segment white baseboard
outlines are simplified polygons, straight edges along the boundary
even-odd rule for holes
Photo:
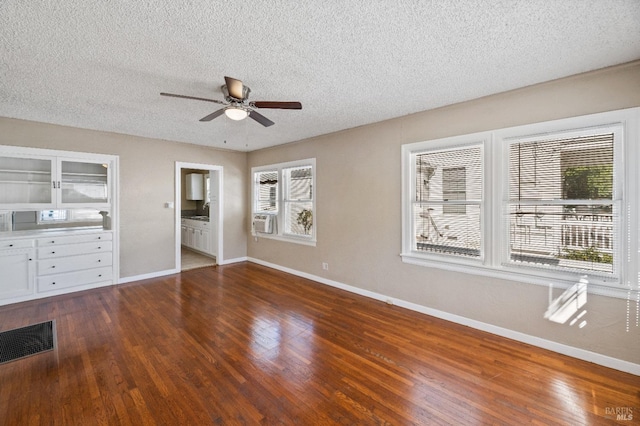
[[[155,278],[168,275],[176,274],[182,272],[178,269],[172,269],[168,270],[160,271],[150,273],[127,277],[121,278],[115,284],[123,284],[135,281],[148,279]],[[217,264],[223,265],[248,261],[248,257],[239,257],[241,258],[227,259],[222,261]]]
[[[159,271],[150,273],[133,276],[121,278],[115,284],[123,284],[135,281],[143,280],[148,279],[155,278],[168,275],[176,274],[181,271],[177,269],[171,269],[169,270]]]
[[[220,262],[217,264],[222,265],[228,265],[228,264],[244,262],[249,260],[248,257],[244,256],[246,257],[242,257],[230,259],[224,259]]]
[[[541,338],[457,315],[434,309],[359,288],[275,264],[250,257],[248,261],[285,272],[360,295],[402,307],[411,310],[459,324],[517,341],[535,346],[586,361],[632,374],[640,376],[640,365],[608,356]]]

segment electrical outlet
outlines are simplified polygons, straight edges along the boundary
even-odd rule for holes
[[[322,269],[325,270],[329,270],[329,266],[328,263],[324,262],[322,264]]]

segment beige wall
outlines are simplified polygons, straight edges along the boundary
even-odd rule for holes
[[[549,322],[542,317],[548,305],[548,288],[541,286],[525,284],[406,264],[401,261],[401,148],[403,144],[630,107],[640,106],[640,61],[628,64],[521,89],[299,142],[249,153],[247,178],[251,167],[312,157],[317,161],[316,205],[317,247],[311,247],[266,239],[248,240],[249,257],[485,323],[635,363],[640,364],[640,328],[634,326],[626,333],[627,300],[589,295],[587,307],[587,326],[581,329]],[[322,271],[321,262],[329,262],[329,271]]]
[[[223,166],[224,182],[224,259],[232,259],[246,256],[246,169],[246,154],[209,148],[195,145],[80,129],[6,118],[0,118],[0,145],[8,145],[118,155],[120,160],[120,277],[124,278],[175,269],[175,210],[163,207],[166,202],[175,201],[175,161]]]

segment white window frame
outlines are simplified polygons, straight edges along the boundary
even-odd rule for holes
[[[637,170],[640,163],[640,108],[627,109],[564,119],[403,145],[401,149],[402,161],[402,260],[406,263],[533,284],[568,288],[586,277],[590,293],[626,298],[631,290],[637,290],[640,265],[640,174]],[[573,135],[577,132],[608,131],[615,129],[614,138],[614,173],[615,187],[614,204],[620,208],[620,219],[614,239],[617,248],[614,256],[616,273],[607,275],[580,271],[547,270],[508,262],[509,236],[509,226],[505,218],[509,192],[508,165],[509,144],[516,140],[521,141],[559,134]],[[422,252],[413,249],[413,238],[412,198],[415,193],[415,155],[425,152],[483,144],[483,197],[481,205],[481,255],[479,259],[471,259],[456,255]]]
[[[255,167],[251,168],[252,196],[251,200],[252,210],[251,221],[255,214],[273,214],[275,217],[275,225],[274,232],[270,234],[264,233],[256,233],[251,226],[252,236],[263,238],[291,242],[299,244],[314,246],[316,245],[317,226],[316,193],[316,159],[314,158],[313,158]],[[285,182],[285,171],[297,167],[311,167],[312,185],[312,198],[311,198],[313,217],[313,224],[310,235],[302,235],[285,232],[285,204],[292,200],[286,200],[286,189],[289,182]],[[257,181],[257,174],[266,171],[276,171],[278,178],[276,194],[276,199],[277,213],[265,212],[257,209],[257,196],[259,188]]]

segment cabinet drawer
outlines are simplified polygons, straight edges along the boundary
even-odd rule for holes
[[[9,250],[14,249],[31,248],[34,244],[34,240],[30,239],[18,239],[14,240],[9,239],[5,240],[0,240],[0,250],[8,249]]]
[[[182,219],[182,220],[181,224],[190,227],[198,229],[209,229],[210,225],[210,222],[206,221],[189,219]]]
[[[40,292],[52,291],[58,289],[90,284],[105,281],[111,281],[112,277],[112,267],[107,267],[103,268],[97,268],[84,271],[80,271],[46,276],[37,278],[37,287]]]
[[[63,244],[72,244],[88,242],[111,241],[112,239],[112,233],[104,233],[86,234],[80,235],[58,236],[53,236],[45,238],[40,238],[36,241],[38,241],[38,247],[46,247]]]
[[[104,252],[112,252],[112,241],[101,241],[99,242],[95,242],[64,245],[54,245],[47,247],[38,248],[38,259],[42,259],[77,255]]]
[[[39,260],[37,265],[38,275],[47,275],[100,267],[112,265],[112,252],[107,253],[102,253],[56,258]]]

